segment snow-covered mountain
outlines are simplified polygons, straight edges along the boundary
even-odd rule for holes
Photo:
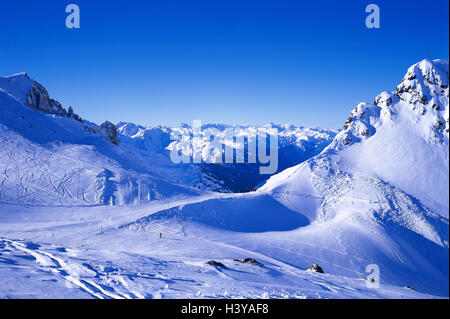
[[[350,177],[354,174],[362,173],[373,176],[411,195],[435,213],[448,218],[449,212],[448,182],[449,178],[449,116],[448,61],[438,60],[432,61],[424,60],[409,68],[407,73],[394,92],[383,92],[375,98],[374,104],[362,103],[352,110],[348,119],[344,125],[344,130],[339,133],[331,144],[317,157],[300,167],[294,167],[268,181],[262,189],[269,190],[280,189],[289,190],[291,181],[296,184],[297,179],[292,172],[299,172],[309,167],[316,179],[322,179],[325,183],[331,184],[324,179],[333,177],[338,173],[347,172]]]
[[[193,127],[185,123],[177,127],[160,126],[147,128],[133,123],[121,122],[117,124],[120,143],[134,148],[135,153],[140,151],[141,155],[159,153],[169,157],[169,151],[177,151],[182,155],[192,156],[195,151],[202,160],[202,163],[198,164],[199,168],[214,180],[219,180],[223,182],[218,190],[240,192],[255,188],[257,184],[264,181],[269,177],[259,174],[260,162],[254,163],[248,163],[249,153],[248,143],[253,141],[257,145],[256,137],[257,133],[270,135],[276,133],[278,137],[278,145],[276,145],[279,160],[277,172],[298,164],[320,153],[333,139],[338,131],[290,125],[276,125],[272,123],[262,126],[252,126],[217,124],[207,124],[201,126],[196,149],[192,149],[192,144],[186,141],[193,135]],[[232,164],[225,164],[223,150],[217,155],[218,150],[213,144],[211,136],[215,137],[215,141],[223,145],[229,145],[238,151],[243,151],[245,163],[241,164],[236,163],[236,154]],[[243,140],[239,140],[232,138],[238,136]],[[219,164],[217,159],[218,155],[221,159]]]
[[[169,157],[170,150],[182,146],[181,140],[171,140],[172,134],[192,134],[192,127],[185,125],[176,128],[160,127],[145,128],[131,123],[119,123],[117,127],[108,121],[99,126],[79,117],[70,106],[67,111],[60,103],[52,98],[44,87],[24,73],[0,77],[0,131],[0,141],[3,151],[0,161],[1,176],[0,201],[9,203],[57,205],[92,204],[118,204],[141,203],[178,194],[183,195],[197,190],[235,191],[246,190],[268,178],[257,173],[260,164],[210,165],[174,164]],[[280,169],[297,164],[318,153],[330,143],[336,132],[316,129],[296,128],[292,126],[279,126],[280,138]],[[222,139],[227,129],[239,130],[240,134],[255,131],[253,127],[218,125],[208,125],[206,129],[218,128]],[[211,150],[205,136],[202,141],[206,155]],[[179,148],[185,152],[189,150]]]
[[[68,205],[121,204],[140,203],[181,194],[197,194],[196,190],[174,182],[175,177],[182,175],[193,183],[203,181],[203,173],[197,168],[176,168],[169,160],[162,156],[155,156],[151,162],[118,143],[116,126],[108,121],[99,126],[82,119],[74,113],[71,107],[67,110],[58,102],[50,98],[46,89],[23,72],[15,75],[0,78],[0,202],[27,205]]]
[[[257,192],[230,199],[211,199],[193,204],[176,207],[140,219],[129,225],[129,229],[144,230],[163,220],[167,223],[184,220],[190,233],[203,234],[205,225],[209,230],[208,238],[257,252],[298,267],[304,268],[316,262],[327,272],[347,277],[365,278],[367,266],[374,264],[380,268],[381,283],[399,286],[409,286],[420,291],[448,297],[449,267],[449,228],[448,211],[449,207],[448,88],[448,62],[440,60],[424,60],[411,67],[394,93],[384,92],[375,98],[374,104],[361,103],[352,112],[344,127],[329,146],[317,156],[271,177]],[[240,232],[239,236],[228,235],[229,231]]]
[[[272,176],[254,193],[223,193],[209,191],[237,184],[220,176],[231,172],[236,180],[245,180],[237,168],[211,164],[205,165],[173,164],[166,153],[173,148],[183,149],[180,141],[169,139],[173,131],[190,133],[191,126],[147,128],[128,123],[120,123],[117,128],[112,124],[98,126],[82,119],[50,99],[43,88],[23,74],[0,78],[0,297],[180,298],[373,298],[414,298],[449,297],[449,66],[447,60],[424,60],[412,66],[394,92],[382,92],[372,103],[361,103],[351,113],[342,130],[328,143],[334,132],[285,126],[268,125],[267,129],[277,129],[280,136],[280,154],[285,148],[297,164]],[[257,127],[212,125],[208,127],[223,133],[228,129],[239,129],[243,135]],[[313,264],[318,264],[324,272],[305,271]],[[208,155],[209,145],[206,138],[202,143]],[[367,279],[378,268],[380,276]],[[95,204],[132,204],[142,205],[90,205]]]
[[[260,190],[271,194],[287,206],[307,216],[311,221],[319,237],[314,236],[323,248],[318,250],[316,254],[323,254],[327,249],[341,246],[347,254],[363,258],[380,266],[383,276],[389,283],[414,286],[424,291],[448,295],[449,261],[449,135],[448,127],[449,115],[449,61],[437,60],[423,60],[410,68],[394,93],[384,92],[375,98],[374,104],[361,103],[351,113],[342,131],[321,154],[303,164],[291,168],[269,179]],[[354,268],[362,269],[358,261],[338,261],[337,266],[350,264]],[[314,203],[302,194],[321,199]],[[308,234],[306,230],[298,234],[299,240]]]
[[[211,142],[210,136],[214,134],[221,144],[232,145],[237,149],[244,149],[246,144],[231,139],[235,136],[243,136],[246,142],[248,138],[254,138],[254,133],[259,132],[269,134],[273,134],[271,130],[277,131],[279,142],[279,151],[283,154],[287,155],[286,163],[295,162],[301,162],[321,152],[334,138],[338,131],[315,128],[306,128],[301,126],[287,125],[276,125],[271,123],[260,127],[254,126],[215,124],[202,125],[201,129],[203,133],[199,138],[199,142],[200,146],[198,151],[205,162],[211,159],[215,159],[212,155],[214,148]],[[192,155],[192,148],[186,148],[182,141],[182,137],[192,136],[193,132],[192,126],[187,124],[183,124],[177,127],[172,127],[160,126],[147,128],[133,123],[119,122],[117,126],[118,131],[121,136],[126,142],[126,137],[130,138],[136,146],[147,151],[160,152],[175,149],[186,155]],[[291,147],[292,155],[283,149]],[[244,157],[248,157],[247,153],[249,150],[245,148],[246,155]]]

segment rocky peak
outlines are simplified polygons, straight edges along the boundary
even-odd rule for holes
[[[130,137],[135,135],[139,133],[140,131],[145,130],[145,128],[141,126],[139,126],[133,123],[121,122],[120,121],[117,125],[118,131],[120,134]]]
[[[410,120],[424,128],[424,133],[430,141],[438,143],[448,140],[449,126],[449,62],[444,60],[424,60],[411,66],[394,92],[384,92],[375,97],[373,104],[367,103],[361,103],[351,111],[350,115],[344,124],[343,131],[336,138],[334,145],[338,144],[339,148],[364,140],[375,134],[377,127],[386,123],[394,123],[398,116],[399,111],[398,107],[403,107],[407,105],[412,112],[407,112],[402,115],[407,116]]]
[[[71,117],[81,122],[83,121],[77,114],[76,115],[71,107],[68,112],[58,101],[51,98],[46,88],[42,85],[33,79],[25,72],[9,75],[11,76],[0,77],[0,89],[4,90],[11,96],[20,102],[29,107],[44,113],[53,114],[60,116]]]
[[[28,73],[22,72],[8,76],[0,77],[0,90],[5,92],[12,98],[24,105],[40,112],[66,117],[72,118],[78,122],[83,123],[82,127],[86,130],[92,133],[103,136],[112,143],[118,145],[118,139],[116,126],[110,122],[105,122],[99,126],[93,123],[87,121],[83,121],[80,116],[76,115],[71,105],[67,110],[57,101],[51,98],[46,88],[36,81],[29,77]]]
[[[395,93],[400,99],[417,107],[421,105],[432,107],[435,109],[443,108],[446,104],[448,105],[449,92],[448,88],[449,84],[449,66],[448,61],[442,60],[424,60],[415,64],[409,68],[405,76],[397,87]]]

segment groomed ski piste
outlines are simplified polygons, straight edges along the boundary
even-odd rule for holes
[[[25,73],[0,79],[0,298],[344,298],[449,298],[449,237],[448,60],[423,60],[410,68],[395,92],[385,92],[376,97],[373,104],[363,102],[353,110],[343,129],[320,153],[271,177],[255,191],[243,193],[217,192],[222,182],[195,165],[178,166],[170,162],[165,153],[139,149],[127,136],[118,135],[118,142],[108,125],[98,126],[60,110]],[[380,270],[378,283],[367,280],[374,264]],[[319,264],[324,273],[305,270],[313,264]]]

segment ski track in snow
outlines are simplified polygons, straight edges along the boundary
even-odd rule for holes
[[[65,262],[63,259],[41,249],[37,248],[33,249],[27,248],[27,245],[21,242],[2,238],[0,238],[1,243],[5,244],[5,247],[11,251],[15,250],[23,252],[35,258],[37,264],[46,271],[62,277],[69,283],[77,287],[91,295],[92,297],[100,299],[110,298],[115,299],[131,299],[132,297],[128,294],[124,292],[115,290],[110,287],[108,289],[104,289],[103,287],[91,280],[80,278],[79,271],[75,270],[81,266],[79,265],[74,266],[72,262]],[[142,297],[142,295],[138,294],[137,295],[131,294],[135,297]],[[124,282],[122,278],[122,285]],[[40,247],[38,244],[36,247]],[[111,292],[107,290],[113,290]]]

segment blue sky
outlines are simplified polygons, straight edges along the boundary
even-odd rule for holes
[[[47,87],[51,95],[66,106],[72,105],[81,116],[95,122],[125,120],[147,125],[190,123],[196,118],[206,122],[237,123],[244,124],[287,123],[334,128],[339,128],[357,103],[371,100],[381,91],[394,89],[410,65],[428,57],[449,59],[448,0],[418,1],[361,1],[259,1],[233,0],[90,1],[80,0],[36,1],[16,0],[8,2],[3,1],[0,13],[0,74],[5,75],[24,71]],[[79,4],[81,12],[81,29],[65,28],[65,6],[70,3]],[[371,3],[379,4],[381,12],[381,29],[365,28],[365,6]]]

